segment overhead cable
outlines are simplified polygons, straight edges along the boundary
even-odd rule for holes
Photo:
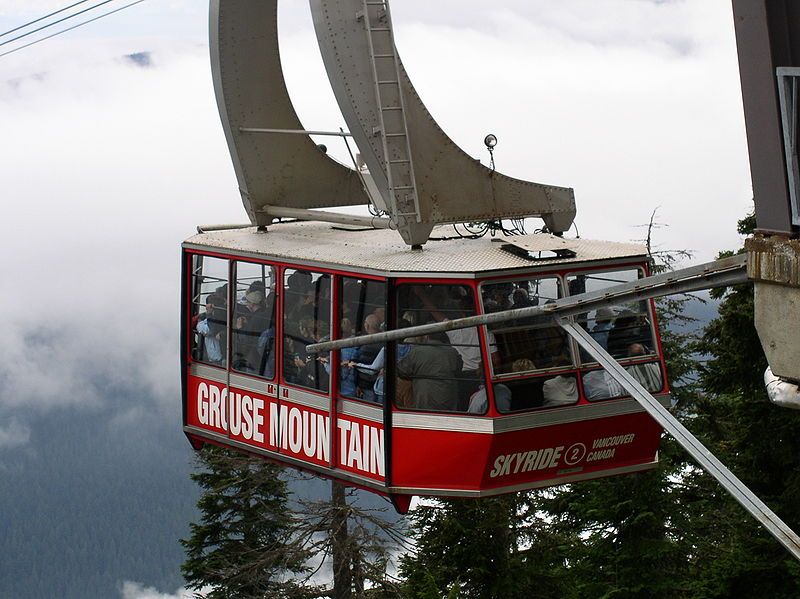
[[[0,33],[0,38],[14,32],[28,27],[36,23],[41,21],[79,5],[87,2],[91,0],[80,0],[80,1],[55,11],[24,24],[16,27],[7,31]]]
[[[54,33],[47,36],[28,43],[3,53],[0,53],[0,58],[41,42],[57,36],[87,24],[93,22],[141,3],[146,0],[136,0],[136,1],[100,15]]]
[[[94,5],[72,14],[52,22],[44,25],[6,41],[0,42],[0,46],[3,46],[28,36],[68,20],[87,12],[114,1],[115,0],[104,0],[98,4]]]

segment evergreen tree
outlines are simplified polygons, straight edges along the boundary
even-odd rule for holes
[[[718,318],[708,325],[695,350],[709,358],[699,369],[699,382],[703,391],[698,393],[692,406],[693,417],[689,424],[693,431],[724,463],[792,528],[798,530],[800,522],[796,506],[800,485],[800,414],[769,404],[763,384],[763,373],[767,365],[754,325],[753,287],[748,284],[714,292],[721,301]],[[693,497],[685,502],[685,525],[692,539],[693,587],[695,597],[758,597],[787,598],[800,596],[800,568],[793,558],[710,478],[695,470],[683,478]],[[756,223],[752,216],[740,221],[739,233],[751,233]]]
[[[335,481],[331,481],[331,500],[307,502],[300,506],[303,516],[299,528],[303,544],[321,566],[329,562],[332,572],[332,587],[325,594],[333,599],[387,599],[401,596],[397,581],[389,572],[393,554],[406,546],[406,542],[397,524],[384,517],[385,509],[363,509],[356,504],[356,492]]]
[[[310,589],[305,589],[292,578],[307,571],[308,551],[296,540],[296,523],[290,510],[286,482],[280,478],[281,468],[263,460],[206,444],[198,458],[204,469],[191,477],[204,489],[197,506],[201,512],[201,522],[192,524],[190,538],[181,541],[187,556],[182,571],[189,588],[198,590],[209,585],[213,589],[205,596],[211,599],[279,598],[315,596]]]
[[[199,590],[208,586],[213,590],[205,595],[208,599],[282,598],[387,599],[400,596],[395,580],[388,574],[391,551],[404,540],[394,524],[382,517],[378,510],[363,510],[348,500],[345,488],[334,481],[331,501],[291,503],[281,468],[262,459],[207,445],[200,454],[199,461],[203,470],[191,476],[204,490],[198,503],[201,513],[201,523],[191,524],[191,538],[181,541],[188,557],[181,568],[189,588]],[[333,585],[312,584],[311,579],[332,559]]]
[[[401,573],[405,580],[404,590],[407,597],[434,598],[445,596],[450,598],[563,597],[565,592],[563,540],[549,531],[535,510],[533,500],[534,494],[521,493],[497,498],[474,500],[440,500],[419,506],[411,514],[411,536],[417,547],[401,559]]]

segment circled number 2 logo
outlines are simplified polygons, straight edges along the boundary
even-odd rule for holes
[[[566,450],[564,460],[566,464],[571,466],[576,464],[582,460],[585,456],[587,451],[586,446],[582,443],[575,443]]]

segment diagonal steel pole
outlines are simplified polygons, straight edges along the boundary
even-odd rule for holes
[[[610,306],[635,300],[643,300],[662,296],[689,292],[747,282],[746,255],[737,255],[720,260],[653,276],[595,291],[562,298],[551,304],[522,308],[387,331],[308,345],[305,349],[310,353],[320,353],[348,347],[355,347],[376,343],[383,343],[445,331],[504,322],[537,316],[569,316],[587,312],[605,306]]]
[[[800,560],[800,537],[787,525],[740,480],[726,467],[688,430],[665,408],[629,373],[580,326],[560,317],[554,320],[593,357],[602,365],[605,369],[671,436],[710,474],[716,479],[731,496],[735,499],[797,559]]]

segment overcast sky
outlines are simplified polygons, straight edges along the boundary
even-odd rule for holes
[[[14,411],[0,428],[0,447],[25,440],[22,411],[44,407],[103,405],[103,393],[93,381],[102,379],[112,386],[132,386],[158,402],[153,408],[176,412],[179,243],[201,222],[242,222],[244,215],[216,109],[209,70],[206,6],[201,2],[152,0],[76,31],[0,58],[0,156],[4,281],[5,332],[0,338],[0,408]],[[728,2],[619,0],[506,0],[490,3],[473,0],[404,1],[393,4],[399,49],[422,97],[447,132],[472,155],[486,159],[481,139],[490,131],[500,137],[496,155],[499,171],[532,181],[575,187],[578,206],[577,227],[584,238],[638,240],[653,209],[668,227],[655,236],[661,247],[694,250],[698,260],[712,259],[716,251],[739,244],[734,222],[748,211],[751,195],[731,11]],[[314,129],[336,129],[343,124],[324,73],[306,2],[285,2],[281,8],[282,51],[289,87],[305,126]],[[4,30],[62,5],[56,1],[0,1],[0,28]],[[150,52],[151,64],[145,67],[123,57],[135,52]],[[331,149],[343,157],[344,147]]]
[[[209,68],[205,1],[150,0],[106,19],[0,59],[0,218],[3,333],[0,337],[0,456],[29,442],[31,416],[59,410],[103,409],[112,391],[138,394],[142,399],[114,416],[132,424],[152,418],[179,418],[178,338],[179,244],[202,222],[242,222],[245,217],[216,109]],[[577,225],[582,237],[626,241],[643,237],[641,226],[658,207],[658,221],[670,225],[655,235],[663,249],[693,249],[697,260],[711,260],[718,250],[739,246],[734,224],[751,208],[751,190],[730,2],[716,0],[407,0],[392,3],[399,50],[422,99],[447,133],[470,154],[486,160],[482,140],[489,131],[498,135],[497,170],[523,179],[575,188],[578,210]],[[297,1],[281,5],[282,52],[288,85],[304,125],[312,130],[345,127],[331,94],[316,44],[307,2]],[[68,4],[65,0],[0,0],[0,32]],[[137,52],[150,52],[151,64],[145,67],[123,57]],[[343,159],[344,147],[330,148]]]

